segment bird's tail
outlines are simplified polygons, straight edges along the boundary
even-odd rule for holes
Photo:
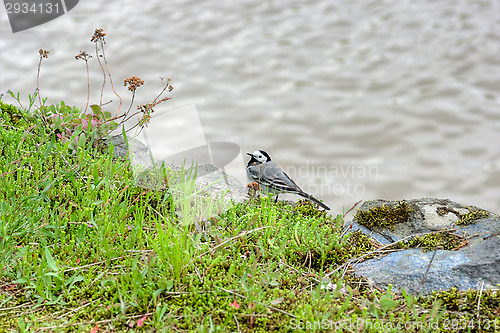
[[[330,208],[320,201],[312,196],[304,192],[301,192],[297,193],[297,194],[317,204],[321,207],[326,210],[330,210]]]

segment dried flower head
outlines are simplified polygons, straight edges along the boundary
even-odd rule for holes
[[[165,82],[163,77],[160,77],[162,84],[165,90],[168,90],[170,93],[174,88],[175,87],[171,85],[171,79],[169,78],[167,78],[166,82]]]
[[[92,56],[84,51],[79,51],[81,52],[77,55],[75,57],[76,60],[81,59],[85,61],[88,61]]]
[[[249,183],[246,187],[248,188],[248,194],[250,198],[255,198],[259,197],[260,189],[260,185],[256,182],[251,182],[253,183]]]
[[[151,103],[146,103],[148,104],[139,105],[137,106],[137,110],[144,113],[144,114],[148,114],[154,112],[153,107],[157,104]]]
[[[40,57],[44,58],[48,58],[48,55],[49,51],[47,50],[40,49],[39,52]]]
[[[127,90],[134,91],[139,87],[144,84],[144,81],[140,79],[141,78],[135,76],[131,76],[131,77],[125,79],[124,82],[124,86],[129,85]]]
[[[137,106],[137,110],[146,114],[153,113],[154,111],[154,109],[152,108],[161,103],[171,99],[170,97],[166,97],[159,100],[149,103]]]
[[[95,29],[95,32],[91,39],[91,42],[96,42],[100,40],[101,41],[105,43],[104,38],[104,36],[107,34],[103,32],[103,29]]]
[[[144,114],[139,120],[139,125],[142,127],[146,126],[147,128],[147,126],[151,120],[151,116],[148,114]]]
[[[168,100],[173,99],[170,97],[166,97],[164,98],[163,98],[154,103],[154,107],[155,106],[159,104]]]

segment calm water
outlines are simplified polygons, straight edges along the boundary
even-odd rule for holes
[[[124,78],[135,74],[146,81],[134,105],[153,99],[160,87],[159,76],[171,77],[175,86],[171,100],[157,107],[157,114],[190,104],[190,115],[176,125],[192,132],[193,144],[205,141],[222,141],[238,143],[243,152],[264,149],[307,191],[323,199],[336,213],[360,200],[442,197],[500,212],[500,3],[493,1],[454,2],[450,1],[419,2],[401,1],[270,1],[220,1],[109,1],[85,0],[66,15],[44,25],[12,35],[5,11],[0,16],[0,94],[10,89],[26,95],[34,90],[39,47],[51,51],[42,66],[41,91],[52,102],[63,100],[71,105],[85,106],[87,91],[84,63],[73,60],[80,50],[93,51],[90,38],[96,28],[103,28],[107,34],[106,54],[118,92],[128,101],[130,95],[122,85]],[[149,136],[152,145],[176,148],[186,145],[186,139],[159,132]],[[92,102],[98,102],[101,78],[98,68],[94,62],[91,67]],[[233,162],[233,172],[242,171],[246,155]],[[108,87],[104,100],[116,99]]]

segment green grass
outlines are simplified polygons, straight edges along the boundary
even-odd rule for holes
[[[228,210],[205,219],[193,213],[192,207],[201,202],[207,213],[213,208],[193,186],[196,170],[177,173],[177,180],[165,170],[160,171],[170,188],[152,190],[136,185],[136,175],[127,161],[113,157],[113,147],[95,149],[92,144],[75,149],[58,141],[56,135],[35,117],[2,102],[0,125],[0,332],[49,331],[54,332],[89,331],[96,327],[101,331],[194,331],[209,332],[230,331],[259,332],[319,329],[357,331],[356,323],[365,320],[365,331],[377,332],[388,323],[411,323],[425,327],[419,331],[434,331],[430,323],[444,327],[453,325],[451,319],[490,320],[491,328],[500,306],[500,296],[495,290],[479,293],[453,291],[422,297],[380,291],[351,274],[350,264],[362,255],[376,250],[365,235],[344,230],[342,216],[331,217],[304,201],[294,206],[281,202],[275,204],[266,198],[256,199],[235,205]],[[483,310],[478,313],[475,306],[463,307],[472,300]]]

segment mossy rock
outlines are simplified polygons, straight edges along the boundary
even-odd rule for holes
[[[390,204],[372,207],[367,210],[358,210],[354,217],[355,220],[361,225],[369,229],[376,228],[387,228],[394,229],[395,224],[409,221],[410,215],[414,210],[407,202],[403,200],[396,205],[390,205]]]
[[[449,250],[453,250],[459,248],[464,241],[464,237],[458,235],[454,233],[450,230],[443,230],[436,233],[431,233],[419,236],[415,236],[405,241],[400,242],[389,248],[394,249],[406,249],[419,248],[425,251],[430,251],[438,249]]]
[[[478,208],[476,207],[470,206],[466,208],[469,210],[469,213],[461,214],[457,215],[460,217],[456,223],[458,225],[468,225],[478,220],[491,217],[492,214],[484,210]]]

